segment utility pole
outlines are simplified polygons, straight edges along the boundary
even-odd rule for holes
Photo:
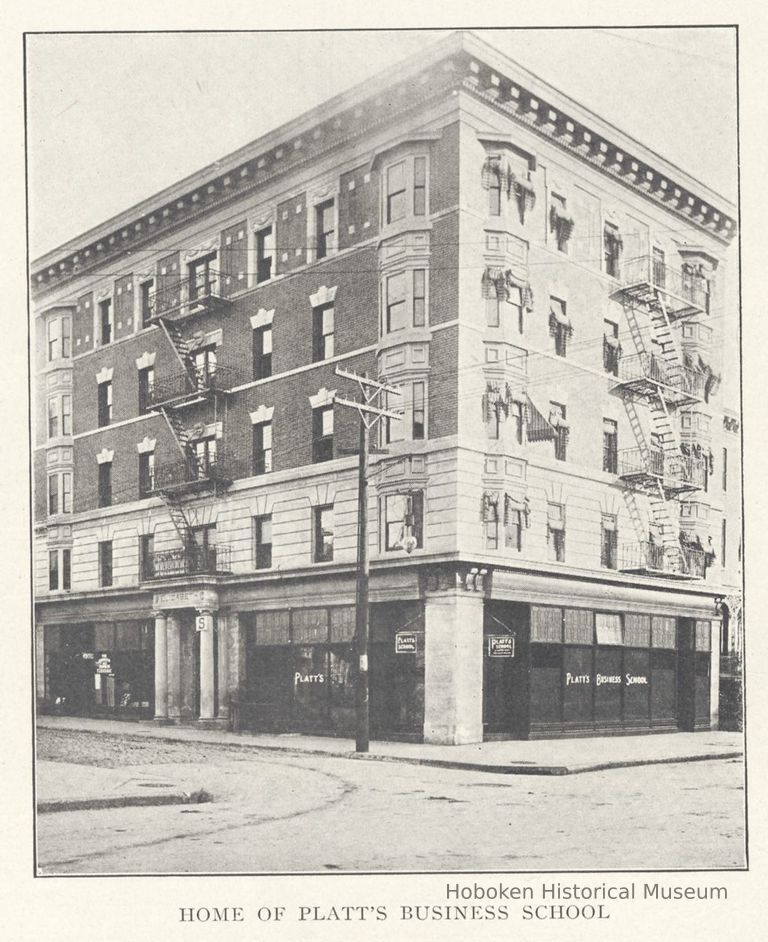
[[[400,395],[400,391],[384,383],[336,367],[336,375],[358,382],[361,398],[357,402],[339,397],[334,398],[335,404],[354,408],[358,411],[360,419],[358,481],[358,532],[356,584],[356,622],[354,646],[358,660],[357,665],[355,697],[356,707],[356,752],[367,753],[369,749],[369,686],[368,669],[369,625],[369,575],[367,510],[368,502],[368,465],[370,446],[370,432],[382,418],[401,420],[401,414],[388,409],[380,401],[385,394]]]

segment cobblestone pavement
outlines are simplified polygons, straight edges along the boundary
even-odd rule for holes
[[[226,746],[123,740],[88,733],[41,730],[38,739],[38,754],[48,760],[106,766],[124,765],[169,776],[194,777],[215,795],[214,803],[195,807],[131,808],[43,815],[38,818],[38,861],[41,873],[145,873],[436,870],[535,870],[740,868],[744,866],[744,811],[743,766],[739,759],[610,770],[568,777],[526,778],[397,764],[357,762],[313,755],[279,755]]]

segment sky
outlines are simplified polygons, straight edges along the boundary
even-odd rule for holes
[[[311,32],[184,33],[32,35],[27,37],[27,115],[31,259],[37,257],[420,49],[446,33],[438,30],[339,31]],[[729,199],[736,200],[736,36],[731,28],[476,30],[477,35]]]

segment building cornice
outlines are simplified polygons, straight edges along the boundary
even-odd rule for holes
[[[732,205],[687,174],[472,35],[456,32],[424,52],[357,86],[183,180],[41,257],[32,264],[32,291],[38,295],[116,260],[130,256],[133,251],[265,186],[276,178],[291,173],[442,97],[462,91],[487,104],[499,112],[679,216],[725,245],[735,235]]]

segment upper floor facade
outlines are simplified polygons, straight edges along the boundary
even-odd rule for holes
[[[458,35],[415,60],[322,106],[33,264],[36,416],[35,495],[41,542],[39,587],[62,586],[67,549],[68,588],[100,584],[93,528],[107,520],[133,534],[125,584],[142,579],[134,516],[152,507],[160,545],[172,546],[184,529],[168,526],[167,494],[180,496],[243,541],[225,571],[252,571],[259,552],[252,519],[270,517],[259,504],[337,482],[353,487],[358,417],[334,402],[354,390],[335,367],[384,378],[401,393],[390,404],[402,414],[377,430],[387,455],[375,489],[375,551],[386,556],[406,527],[417,531],[416,555],[456,553],[491,562],[627,570],[646,580],[664,574],[672,538],[690,540],[671,574],[698,576],[739,583],[739,441],[731,423],[738,414],[738,305],[728,246],[734,232],[733,208],[693,179],[470,36]],[[296,542],[270,518],[271,533],[285,532],[284,565],[321,564],[324,497],[314,496]],[[354,512],[334,513],[337,559],[354,560]],[[235,523],[232,497],[248,491],[259,506]],[[76,567],[78,527],[91,536]]]

